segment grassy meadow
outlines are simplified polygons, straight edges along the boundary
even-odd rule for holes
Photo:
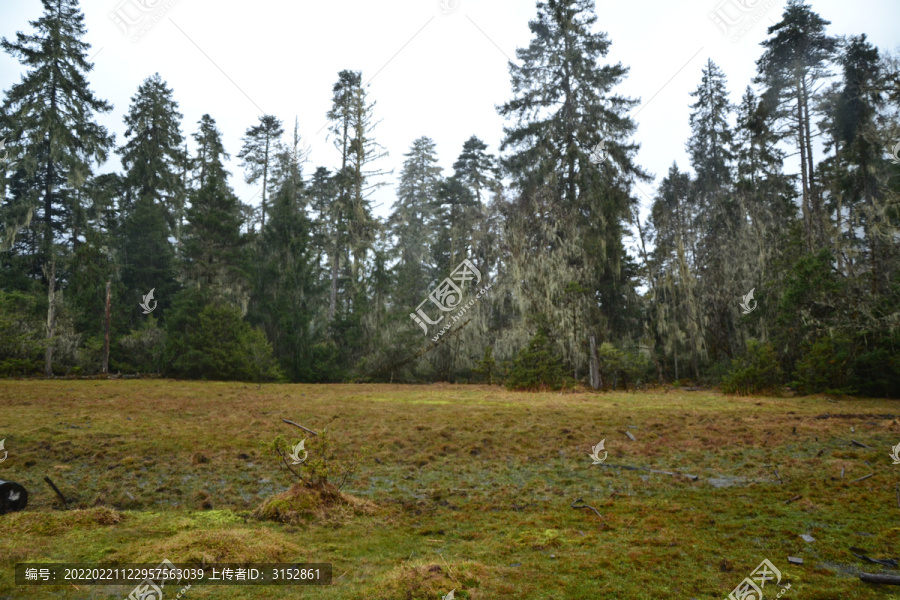
[[[145,380],[0,380],[0,434],[9,457],[0,465],[0,479],[22,483],[31,494],[26,510],[0,515],[0,599],[126,597],[132,586],[15,586],[14,565],[21,562],[225,563],[306,561],[333,563],[333,585],[295,587],[193,586],[184,599],[302,598],[332,600],[439,599],[453,588],[457,599],[724,599],[765,558],[781,570],[784,600],[899,598],[900,588],[861,583],[858,572],[898,574],[895,570],[853,557],[852,547],[874,558],[900,558],[900,465],[891,465],[890,448],[900,442],[900,402],[868,399],[729,397],[714,391],[653,390],[634,393],[516,393],[489,386],[435,385],[262,385]],[[279,434],[292,444],[310,437],[281,418],[328,433],[337,463],[357,452],[362,457],[339,502],[317,506],[306,497],[291,519],[260,519],[259,506],[289,489],[294,477],[280,468],[270,446]],[[591,465],[590,448],[604,438],[608,456],[602,466]],[[70,502],[67,511],[42,478],[49,475]],[[769,584],[764,598],[774,598],[782,588]],[[571,507],[576,498],[599,511]],[[789,564],[788,556],[803,558],[803,564]],[[613,467],[635,466],[667,473]]]

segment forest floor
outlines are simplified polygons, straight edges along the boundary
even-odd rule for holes
[[[281,587],[195,585],[183,594],[184,599],[293,598],[375,600],[439,599],[455,588],[455,599],[723,599],[766,558],[781,572],[781,581],[765,585],[765,599],[898,598],[900,587],[861,583],[858,572],[900,574],[897,570],[856,559],[850,549],[877,559],[900,558],[900,465],[893,465],[889,453],[900,440],[900,402],[870,399],[728,397],[714,391],[658,391],[593,393],[512,393],[496,387],[456,385],[257,385],[156,380],[0,380],[0,433],[9,456],[0,466],[0,479],[18,482],[30,491],[27,509],[0,516],[0,599],[63,598],[125,598],[134,586],[15,586],[14,565],[23,562],[212,563],[331,562],[333,585]],[[321,510],[295,523],[257,520],[252,511],[292,484],[268,448],[279,434],[293,444],[311,436],[281,421],[284,417],[321,432],[326,426],[338,459],[360,450],[364,458],[343,492],[351,496],[343,510]],[[590,449],[603,439],[608,456],[601,465],[591,465]],[[43,478],[48,475],[69,500],[67,511]],[[624,464],[668,473],[614,468]]]

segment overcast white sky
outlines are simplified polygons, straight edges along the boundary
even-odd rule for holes
[[[403,157],[414,139],[425,134],[434,139],[446,175],[469,135],[479,135],[496,154],[504,125],[494,108],[511,97],[507,60],[531,40],[527,24],[535,16],[534,0],[443,0],[451,10],[443,13],[439,0],[393,0],[386,2],[351,0],[257,0],[250,2],[199,0],[82,0],[95,68],[88,78],[94,93],[114,104],[114,110],[98,120],[117,135],[117,145],[123,144],[123,117],[140,82],[157,71],[173,90],[184,118],[183,133],[189,137],[203,113],[211,113],[223,133],[226,150],[231,154],[231,183],[243,201],[251,201],[260,187],[246,185],[236,157],[242,136],[263,112],[282,118],[289,133],[297,115],[301,132],[312,149],[306,175],[316,166],[336,167],[338,156],[322,131],[337,73],[343,69],[362,70],[364,81],[371,81],[370,98],[376,101],[377,139],[391,154],[378,167],[395,172],[374,196],[377,215],[388,215]],[[597,0],[598,28],[608,34],[612,44],[608,61],[626,64],[631,73],[619,91],[645,103],[636,110],[638,162],[660,180],[674,160],[683,170],[689,166],[683,146],[689,134],[689,93],[698,86],[701,66],[711,57],[726,72],[734,103],[752,79],[766,27],[779,19],[786,0],[688,0],[678,2]],[[900,3],[895,0],[811,0],[811,7],[831,23],[830,34],[867,34],[872,44],[895,50],[900,42]],[[0,36],[12,39],[17,31],[32,32],[28,22],[42,13],[40,0],[5,0],[0,6]],[[147,14],[157,22],[135,42],[109,17],[114,12],[136,19],[139,5],[156,7]],[[737,19],[739,3],[755,6],[731,32],[750,26],[738,40],[730,39],[709,16],[713,11]],[[5,93],[24,70],[13,58],[0,54],[0,85]],[[102,170],[120,169],[117,155]],[[650,196],[656,186],[640,186]]]

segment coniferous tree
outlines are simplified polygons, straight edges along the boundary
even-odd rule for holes
[[[421,137],[414,141],[405,159],[399,181],[394,209],[387,222],[387,231],[393,238],[396,263],[394,269],[397,288],[394,297],[400,312],[413,312],[426,296],[432,282],[439,277],[440,270],[435,268],[431,249],[439,225],[436,221],[437,196],[441,180],[441,170],[438,165],[434,142],[429,137]]]
[[[515,240],[510,260],[521,261],[511,274],[523,312],[543,315],[558,323],[567,323],[566,352],[575,370],[586,362],[584,330],[598,330],[601,336],[626,331],[625,296],[633,296],[625,269],[627,261],[623,244],[624,226],[634,201],[629,192],[630,182],[647,176],[631,161],[637,147],[628,141],[636,126],[627,113],[638,101],[613,94],[613,90],[628,72],[622,64],[599,65],[599,60],[609,52],[610,42],[605,34],[592,31],[597,20],[593,0],[538,1],[537,18],[528,24],[533,36],[530,46],[516,51],[522,65],[509,64],[514,98],[499,108],[500,114],[512,121],[501,148],[510,152],[502,161],[517,190],[517,216],[508,224],[507,239]],[[584,290],[577,302],[581,316],[572,330],[571,307],[560,302],[567,290]],[[609,154],[607,161],[593,165],[590,154],[602,142]],[[521,347],[532,334],[520,330],[514,346]]]
[[[728,98],[725,75],[711,59],[702,70],[701,84],[691,95],[697,100],[691,107],[690,123],[692,134],[687,145],[695,175],[692,203],[695,213],[688,218],[696,222],[693,228],[698,231],[691,268],[702,281],[699,297],[693,299],[701,303],[699,311],[708,321],[698,322],[699,335],[710,340],[714,360],[721,355],[732,356],[734,348],[734,332],[731,321],[734,295],[740,281],[741,259],[728,250],[743,233],[744,221],[732,193],[733,133],[730,125],[732,108]]]
[[[159,310],[154,316],[160,317],[171,304],[178,287],[174,262],[175,254],[169,239],[176,225],[175,211],[183,202],[185,192],[180,166],[185,161],[181,147],[184,140],[180,125],[181,115],[169,89],[158,73],[144,81],[133,98],[125,118],[127,142],[119,149],[125,171],[123,179],[125,194],[121,211],[123,220],[120,258],[122,283],[125,295],[122,300],[130,309],[130,325],[135,329],[144,319],[138,303],[152,288]]]
[[[658,195],[651,209],[651,239],[656,243],[650,266],[650,274],[654,281],[650,310],[654,336],[662,346],[662,354],[673,357],[674,379],[679,379],[685,372],[679,365],[681,350],[686,346],[689,353],[695,376],[699,375],[700,362],[706,358],[706,348],[702,329],[703,321],[698,296],[697,275],[691,264],[694,253],[689,252],[694,243],[691,208],[692,182],[689,174],[681,172],[674,163],[660,185]]]
[[[185,230],[183,249],[184,275],[187,283],[200,288],[211,297],[224,299],[241,308],[246,306],[246,274],[243,270],[243,239],[241,233],[240,203],[227,182],[228,174],[224,167],[222,160],[227,157],[215,121],[208,115],[204,115],[199,122],[199,129],[194,138],[198,146],[197,168],[200,187],[190,194],[190,206],[186,212],[188,223]]]
[[[744,223],[741,229],[742,236],[733,242],[731,253],[742,265],[736,270],[735,284],[743,295],[751,289],[760,290],[766,287],[774,294],[771,283],[777,279],[778,265],[784,264],[788,256],[803,252],[806,246],[797,217],[797,209],[793,201],[797,194],[791,180],[783,171],[784,151],[779,148],[775,124],[752,90],[748,86],[737,109],[734,149],[736,163],[734,193]],[[769,339],[775,315],[758,311],[752,323],[743,318],[742,327],[735,325],[739,339],[735,340],[735,350],[743,347],[750,338],[761,340]],[[734,323],[742,320],[732,303]]]
[[[862,261],[867,268],[871,284],[870,291],[875,296],[884,285],[880,277],[883,266],[880,260],[884,226],[890,226],[883,218],[884,190],[884,140],[877,133],[882,127],[878,117],[880,111],[885,106],[884,75],[878,49],[872,46],[864,36],[850,38],[844,43],[838,59],[843,77],[833,106],[834,114],[831,120],[836,154],[829,169],[839,182],[834,198],[838,235],[844,236],[843,213],[845,205],[853,217],[846,227],[850,245],[849,254],[868,258]],[[856,231],[861,231],[864,239],[856,240]]]
[[[491,207],[502,192],[502,186],[499,180],[495,157],[486,151],[488,145],[473,135],[464,143],[462,151],[453,166],[454,174],[445,187],[445,195],[461,199],[460,214],[455,216],[454,220],[457,230],[455,234],[461,247],[465,249],[466,255],[485,273],[491,273],[493,265],[492,233]],[[461,186],[463,190],[454,190],[456,182]]]
[[[332,339],[343,354],[343,360],[348,366],[372,350],[368,345],[375,339],[372,331],[364,332],[363,319],[369,302],[368,289],[371,284],[371,250],[382,224],[372,215],[370,193],[383,184],[372,179],[385,173],[371,168],[371,163],[386,155],[373,136],[375,102],[370,102],[360,72],[343,70],[339,73],[338,80],[333,87],[332,108],[328,111],[329,129],[335,146],[340,154],[340,167],[334,175],[336,194],[335,203],[328,211],[334,236],[329,242],[332,248],[330,253],[331,283],[329,306],[329,319],[332,323]]]
[[[110,112],[112,105],[96,97],[90,89],[86,77],[93,67],[86,57],[91,46],[82,40],[85,34],[84,17],[77,0],[42,0],[44,15],[30,23],[35,30],[34,34],[17,33],[16,41],[2,40],[0,46],[29,70],[20,82],[13,85],[6,94],[3,111],[11,134],[6,144],[17,147],[17,155],[28,159],[18,161],[12,187],[13,203],[36,207],[36,218],[32,225],[41,229],[39,241],[31,237],[32,247],[28,251],[34,258],[29,270],[34,275],[39,274],[44,263],[51,259],[53,243],[62,242],[61,235],[67,232],[72,243],[72,221],[81,197],[76,191],[90,178],[92,162],[104,162],[114,139],[105,129],[92,120],[94,114]]]
[[[127,214],[132,202],[139,198],[146,198],[161,206],[164,210],[170,230],[175,228],[174,212],[177,206],[183,202],[181,198],[185,192],[182,179],[181,168],[184,158],[181,146],[184,141],[180,125],[182,117],[177,104],[172,97],[172,91],[157,73],[143,82],[134,96],[128,112],[124,118],[126,143],[118,149],[125,171],[124,182],[128,189],[123,211]]]
[[[327,381],[327,375],[318,371],[313,350],[317,336],[325,333],[314,326],[318,293],[309,219],[304,208],[304,188],[299,165],[294,160],[294,150],[279,157],[283,163],[280,169],[285,176],[278,181],[278,188],[272,199],[270,219],[262,230],[255,258],[259,274],[256,280],[251,312],[253,320],[260,323],[272,345],[283,371],[291,381]]]
[[[811,112],[815,107],[814,96],[821,81],[829,76],[828,66],[836,47],[836,39],[828,35],[824,29],[831,23],[818,15],[802,0],[789,0],[781,21],[768,28],[770,38],[761,43],[766,50],[757,63],[759,75],[756,80],[766,86],[763,97],[767,111],[786,126],[785,136],[791,136],[800,154],[802,206],[808,252],[823,246],[825,233],[825,217],[821,201],[821,193],[816,183],[813,153],[813,118]]]
[[[329,130],[333,138],[333,142],[341,157],[340,167],[336,171],[334,178],[336,194],[333,204],[327,212],[330,222],[329,230],[334,234],[329,241],[331,248],[329,259],[331,272],[331,281],[329,311],[328,317],[331,321],[338,311],[338,294],[342,269],[346,272],[348,261],[348,224],[351,217],[351,191],[355,177],[351,164],[351,159],[355,112],[354,107],[359,89],[362,85],[360,73],[343,69],[338,75],[338,81],[333,85],[332,106],[327,115],[331,124]]]
[[[264,115],[259,118],[259,124],[248,128],[243,139],[243,148],[237,156],[243,160],[242,165],[246,171],[245,181],[249,184],[255,183],[262,178],[261,227],[265,228],[267,191],[269,187],[269,173],[272,166],[274,155],[278,149],[279,141],[284,132],[281,120],[271,115]]]
[[[337,220],[331,211],[337,207],[336,199],[337,191],[333,175],[326,167],[318,167],[313,173],[307,188],[307,195],[310,209],[313,215],[313,227],[312,242],[317,272],[319,277],[331,279],[331,272],[328,268],[329,258],[333,248],[333,240],[337,238],[338,234],[334,229]],[[324,315],[328,316],[327,310]]]
[[[31,231],[21,237],[15,253],[22,259],[15,262],[32,278],[39,278],[48,284],[48,307],[45,375],[52,375],[57,299],[62,290],[57,291],[57,279],[62,283],[66,278],[63,258],[66,251],[74,249],[82,234],[85,195],[80,189],[91,176],[93,162],[103,163],[114,138],[93,119],[94,114],[108,112],[113,108],[109,103],[94,96],[87,83],[86,75],[93,67],[86,57],[91,46],[82,40],[86,32],[83,15],[76,0],[42,0],[44,14],[30,25],[36,30],[34,34],[17,33],[17,41],[0,40],[0,46],[29,69],[20,82],[13,85],[7,93],[3,108],[11,145],[17,146],[17,156],[21,157],[11,181],[12,198],[3,210],[11,212],[15,228],[26,221]]]

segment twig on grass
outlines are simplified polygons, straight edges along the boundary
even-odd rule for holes
[[[602,518],[602,515],[594,507],[584,504],[583,499],[580,497],[573,501],[570,506],[575,509],[589,509],[594,511],[598,516],[598,517]],[[580,506],[576,506],[580,502],[583,504]]]
[[[897,487],[897,503],[899,509],[900,507],[900,484],[898,484]]]
[[[461,587],[462,587],[459,581],[455,576],[453,573],[451,568],[440,552],[439,555],[447,568],[450,575],[457,584]]]
[[[871,477],[876,473],[874,472],[862,477],[852,481],[849,483],[856,483],[867,479]]]
[[[864,550],[859,548],[851,547],[849,550],[852,555],[861,560],[872,563],[895,569],[898,567],[898,561],[895,559],[874,559],[866,555]]]
[[[313,435],[317,436],[320,435],[316,432],[297,423],[286,419],[282,419],[283,422],[293,425]]]
[[[801,495],[797,495],[793,497],[785,501],[784,500],[784,504],[789,504],[802,498],[802,496]]]
[[[869,446],[858,441],[854,440],[851,439],[851,443],[856,446],[867,449],[871,449],[870,448]]]
[[[44,479],[56,493],[63,503],[64,509],[67,509],[67,502],[65,498],[57,487],[48,476],[44,475]]]

